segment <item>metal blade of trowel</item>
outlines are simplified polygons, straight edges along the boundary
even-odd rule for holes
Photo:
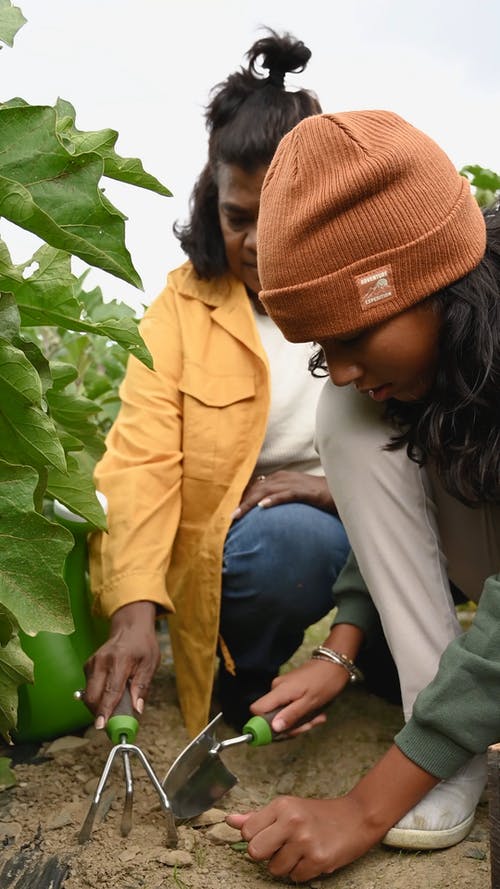
[[[237,782],[237,778],[229,771],[220,758],[219,753],[229,747],[245,743],[253,747],[260,747],[277,740],[285,740],[291,736],[287,733],[276,733],[271,726],[272,721],[281,708],[264,714],[250,717],[243,727],[243,733],[235,737],[219,741],[215,738],[215,729],[222,716],[220,712],[177,758],[169,770],[163,782],[163,786],[175,817],[179,819],[187,819],[195,817],[214,805]],[[294,724],[294,728],[309,722],[319,711],[306,715]]]
[[[195,817],[210,808],[229,790],[236,784],[238,779],[224,764],[217,753],[221,747],[215,736],[215,729],[222,716],[220,712],[182,752],[173,763],[163,781],[163,785],[175,817],[179,819],[189,819]]]

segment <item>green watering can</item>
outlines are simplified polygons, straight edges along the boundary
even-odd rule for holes
[[[32,638],[20,632],[21,647],[34,663],[34,683],[22,685],[19,689],[18,724],[13,736],[16,742],[22,743],[43,741],[85,728],[93,722],[93,716],[83,703],[73,697],[74,691],[85,686],[83,665],[88,658],[107,638],[107,622],[91,615],[91,599],[88,580],[87,535],[96,528],[55,500],[54,505],[54,518],[71,531],[74,537],[74,545],[66,559],[64,570],[64,578],[68,587],[70,603],[75,629],[70,635],[42,631]]]

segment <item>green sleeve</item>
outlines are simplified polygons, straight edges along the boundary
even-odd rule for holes
[[[347,560],[333,587],[333,593],[337,611],[333,624],[345,623],[354,625],[362,629],[368,638],[379,626],[378,612],[371,598],[358,566],[355,556],[351,550]]]
[[[415,702],[411,719],[395,738],[395,743],[407,757],[432,774],[442,779],[450,777],[474,754],[485,752],[488,746],[500,740],[500,573],[486,580],[482,595],[471,627],[448,646],[442,655],[436,677],[418,696]]]

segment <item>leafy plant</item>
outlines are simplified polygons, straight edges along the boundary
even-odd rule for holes
[[[59,98],[54,106],[32,106],[18,97],[0,103],[0,216],[35,234],[44,242],[31,259],[19,265],[13,264],[6,244],[0,238],[0,732],[7,740],[17,718],[17,686],[32,679],[32,665],[19,644],[19,629],[30,636],[42,631],[70,633],[73,629],[63,571],[64,559],[74,543],[71,534],[51,518],[50,502],[55,498],[98,528],[105,528],[105,518],[91,482],[93,465],[104,449],[104,436],[118,407],[117,386],[130,353],[152,368],[152,359],[138,332],[133,310],[115,303],[104,303],[100,289],[84,290],[85,275],[74,276],[70,259],[74,255],[139,287],[143,286],[125,244],[125,216],[106,198],[100,181],[106,176],[168,196],[170,190],[143,169],[140,159],[119,157],[114,148],[119,133],[110,129],[84,133],[76,127],[76,113],[71,103]],[[12,47],[16,33],[25,21],[20,9],[7,0],[0,0],[0,42]]]
[[[500,197],[500,175],[490,170],[477,165],[466,165],[459,172],[467,178],[474,189],[475,197],[481,207],[487,207],[493,205]]]

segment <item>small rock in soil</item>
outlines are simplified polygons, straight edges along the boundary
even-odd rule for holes
[[[47,819],[45,826],[46,830],[55,830],[60,829],[73,823],[73,818],[69,812],[63,810],[56,813]]]
[[[189,827],[182,826],[177,828],[178,834],[179,847],[180,847],[186,851],[191,852],[196,844],[196,836],[193,830]]]
[[[241,840],[241,834],[239,830],[231,827],[225,823],[219,823],[210,828],[206,833],[206,835],[210,842],[217,845],[231,844]]]
[[[215,808],[211,808],[201,814],[190,822],[190,825],[195,828],[217,824],[225,821],[226,813],[225,811]]]
[[[45,753],[55,756],[61,753],[73,752],[81,749],[89,745],[89,740],[85,738],[69,735],[57,739],[50,744],[46,749]]]
[[[165,851],[155,856],[155,860],[169,867],[190,867],[193,862],[192,856],[189,852],[181,850],[165,850]]]
[[[486,852],[483,850],[476,847],[471,847],[473,848],[467,849],[464,853],[464,857],[480,860],[486,860]]]
[[[133,860],[139,854],[142,852],[142,848],[137,846],[130,846],[122,852],[119,856],[119,860],[124,863]]]

